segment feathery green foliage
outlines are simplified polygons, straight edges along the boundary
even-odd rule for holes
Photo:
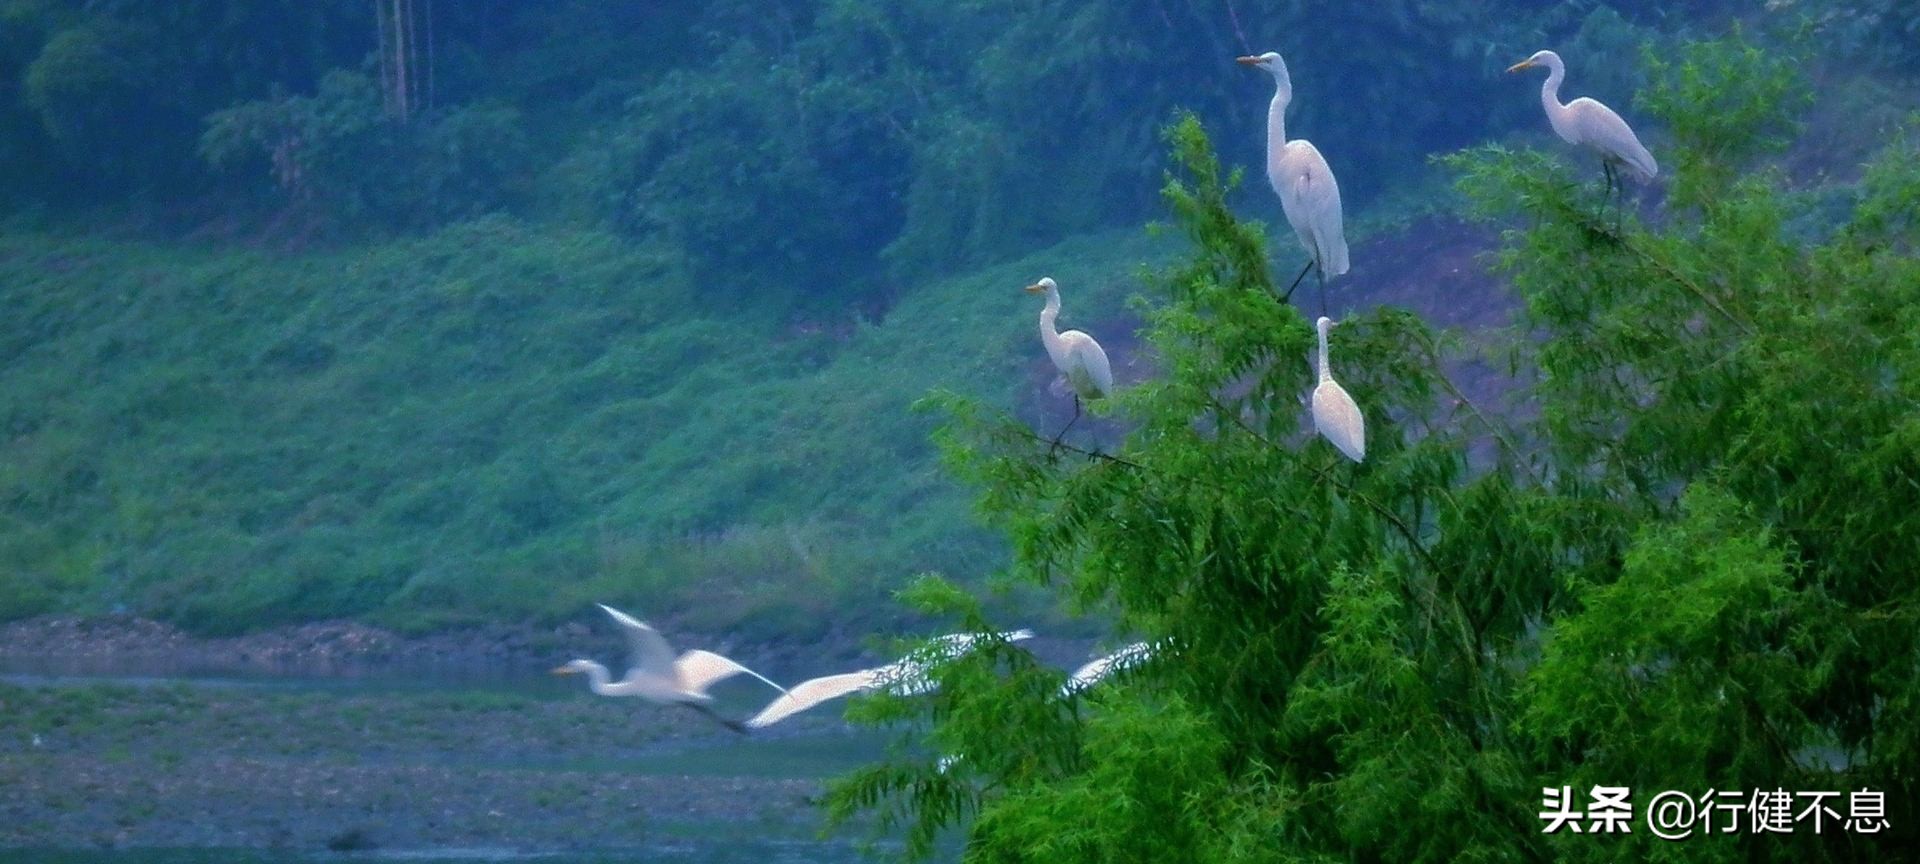
[[[1447,159],[1481,219],[1511,221],[1496,262],[1524,301],[1519,354],[1538,413],[1512,429],[1483,418],[1439,373],[1433,332],[1391,308],[1346,319],[1333,332],[1333,369],[1369,417],[1368,461],[1353,465],[1309,433],[1301,399],[1311,386],[1308,323],[1272,295],[1260,240],[1226,208],[1230,187],[1192,117],[1173,127],[1168,204],[1193,245],[1189,261],[1160,275],[1146,333],[1164,372],[1103,407],[1132,426],[1111,454],[1062,453],[1012,419],[954,399],[945,451],[1014,544],[1011,578],[1048,587],[1160,646],[1149,662],[1078,696],[1037,685],[1009,647],[946,663],[939,693],[921,701],[879,696],[872,720],[910,721],[902,738],[963,757],[943,770],[922,753],[844,779],[831,792],[836,818],[877,807],[925,853],[944,831],[964,833],[966,861],[1269,860],[1830,860],[1890,854],[1915,842],[1916,701],[1920,699],[1920,469],[1914,435],[1920,368],[1920,265],[1913,256],[1914,139],[1899,134],[1865,174],[1849,218],[1818,245],[1795,241],[1784,175],[1765,166],[1797,107],[1793,67],[1736,40],[1689,44],[1654,69],[1644,108],[1673,134],[1662,156],[1675,178],[1658,223],[1600,201],[1597,167],[1489,146]],[[1640,808],[1661,790],[1883,790],[1890,827],[1882,833],[1721,834],[1670,844],[1651,835],[1639,811],[1631,835],[1543,834],[1542,790],[1629,785]],[[968,625],[990,625],[977,611],[946,603]]]

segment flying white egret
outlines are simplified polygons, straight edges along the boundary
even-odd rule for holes
[[[1113,392],[1113,381],[1110,363],[1103,349],[1090,335],[1078,330],[1058,331],[1055,322],[1062,306],[1057,284],[1051,277],[1045,277],[1023,289],[1030,293],[1045,293],[1046,301],[1038,319],[1041,338],[1048,354],[1075,393],[1075,410],[1073,419],[1053,439],[1056,445],[1081,415],[1081,400],[1103,397]]]
[[[1328,335],[1334,322],[1323,316],[1317,320],[1318,340],[1318,384],[1311,396],[1311,412],[1316,430],[1344,454],[1355,462],[1363,461],[1365,453],[1364,419],[1355,401],[1333,378],[1329,364]]]
[[[1659,173],[1655,160],[1625,121],[1611,108],[1589,97],[1580,97],[1569,103],[1560,103],[1558,92],[1565,75],[1564,62],[1552,50],[1541,50],[1506,70],[1511,73],[1543,65],[1550,71],[1541,88],[1541,100],[1553,130],[1568,143],[1590,149],[1601,157],[1609,195],[1615,186],[1615,172],[1617,167],[1643,184],[1650,181]]]
[[[676,657],[668,643],[657,630],[625,613],[603,604],[596,604],[623,627],[632,646],[633,654],[628,672],[619,682],[611,681],[607,668],[592,660],[576,659],[552,670],[555,675],[584,674],[588,676],[592,693],[605,696],[637,696],[656,704],[677,704],[699,712],[737,732],[745,732],[740,723],[719,716],[706,706],[713,698],[705,691],[713,684],[743,672],[784,693],[786,688],[724,656],[703,650],[690,650]]]
[[[935,685],[927,674],[930,662],[954,657],[971,650],[985,634],[962,633],[945,635],[934,640],[928,651],[916,652],[890,664],[854,672],[820,677],[800,682],[744,723],[748,728],[762,728],[827,701],[858,692],[885,689],[897,695],[915,695],[931,691]],[[998,634],[1001,639],[1010,642],[1032,638],[1031,630],[1022,629]]]
[[[1311,257],[1282,298],[1286,300],[1311,268],[1319,271],[1322,313],[1326,312],[1325,279],[1349,272],[1349,256],[1344,234],[1341,202],[1338,185],[1328,164],[1314,145],[1305,139],[1286,140],[1285,115],[1293,96],[1288,68],[1278,53],[1268,52],[1262,55],[1237,57],[1237,63],[1267,71],[1275,80],[1276,90],[1269,107],[1267,145],[1267,176],[1282,205],[1283,212]]]

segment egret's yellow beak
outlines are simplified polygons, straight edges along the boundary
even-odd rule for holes
[[[1506,70],[1509,73],[1517,72],[1534,66],[1533,60],[1529,59],[1515,64]]]
[[[1046,290],[1043,285],[1037,283],[1024,287],[1023,290],[1029,293],[1042,293]]]
[[[1258,66],[1260,63],[1260,58],[1253,56],[1241,56],[1236,58],[1235,62],[1241,65],[1248,66]]]
[[[560,666],[552,669],[550,674],[557,675],[565,675],[576,674],[577,670],[569,666]]]

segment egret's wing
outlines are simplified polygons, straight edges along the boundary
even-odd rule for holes
[[[1364,418],[1354,400],[1337,382],[1330,379],[1321,382],[1312,393],[1311,411],[1317,431],[1349,458],[1356,462],[1363,461],[1365,452]]]
[[[1144,642],[1136,642],[1084,664],[1071,675],[1061,690],[1063,695],[1086,689],[1114,672],[1136,664],[1151,654],[1151,646]]]
[[[1084,664],[1073,672],[1062,687],[1062,695],[1070,694],[1090,687],[1106,676],[1115,659],[1110,655],[1097,658]]]
[[[617,622],[626,633],[632,648],[631,671],[637,671],[648,676],[667,677],[675,674],[674,656],[670,646],[659,632],[645,623],[625,613],[604,604],[596,604]]]
[[[1284,213],[1303,243],[1327,276],[1341,275],[1349,270],[1347,245],[1344,236],[1342,205],[1337,182],[1329,165],[1316,148],[1308,140],[1287,141],[1286,150],[1280,161],[1281,174],[1277,180]]]
[[[1155,651],[1155,645],[1147,642],[1135,642],[1115,651],[1113,655],[1117,668],[1127,668],[1149,659]]]
[[[910,657],[874,670],[874,686],[897,696],[913,696],[932,692],[938,686],[930,674],[930,665]]]
[[[948,634],[937,637],[932,641],[938,648],[942,657],[971,650],[978,641],[987,634],[968,632]],[[1032,638],[1035,634],[1029,629],[1022,628],[1014,631],[1003,631],[997,635],[1005,641],[1014,642]]]
[[[816,678],[801,682],[774,700],[744,724],[751,728],[762,728],[826,701],[877,686],[877,670],[871,669]]]
[[[1629,125],[1614,111],[1604,104],[1588,97],[1581,97],[1567,105],[1573,120],[1572,127],[1580,139],[1578,143],[1594,148],[1606,156],[1626,165],[1644,181],[1657,175],[1658,167],[1650,152],[1642,145]]]
[[[972,650],[989,634],[969,632],[946,634],[932,639],[896,662],[869,671],[874,675],[874,687],[883,687],[895,695],[910,696],[930,692],[938,686],[929,673],[931,664],[951,660]],[[997,636],[1008,643],[1033,638],[1033,630],[1023,629],[999,632]]]
[[[1089,335],[1077,329],[1062,334],[1062,339],[1068,343],[1068,355],[1074,367],[1083,371],[1085,382],[1094,392],[1083,394],[1089,396],[1106,396],[1113,392],[1113,380],[1109,359],[1101,346]],[[1077,390],[1081,383],[1075,382]]]
[[[784,693],[786,689],[762,675],[724,656],[708,651],[695,649],[685,652],[673,663],[682,687],[689,692],[702,693],[712,684],[741,673],[749,675]]]

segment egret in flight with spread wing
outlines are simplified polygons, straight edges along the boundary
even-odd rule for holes
[[[1039,316],[1039,330],[1045,349],[1074,392],[1075,410],[1073,418],[1053,439],[1056,445],[1081,415],[1081,400],[1103,397],[1113,392],[1113,381],[1110,363],[1103,349],[1090,335],[1078,330],[1058,331],[1055,321],[1062,307],[1057,283],[1050,277],[1045,277],[1024,289],[1031,293],[1046,293],[1046,302]]]
[[[1363,461],[1365,453],[1364,419],[1355,401],[1333,377],[1329,365],[1328,333],[1335,322],[1324,316],[1317,319],[1318,341],[1318,384],[1311,396],[1311,413],[1317,431],[1349,458],[1356,462]]]
[[[887,665],[854,672],[814,678],[797,684],[744,723],[748,728],[762,728],[830,700],[858,692],[885,689],[897,695],[916,695],[930,691],[935,685],[927,676],[929,662],[955,657],[972,649],[985,634],[961,633],[945,635],[936,639],[927,651],[917,652]],[[998,634],[998,638],[1010,642],[1032,638],[1031,630],[1022,629]]]
[[[552,670],[555,675],[584,674],[588,676],[592,692],[605,696],[637,696],[656,704],[678,704],[699,712],[737,732],[745,731],[739,722],[720,717],[707,706],[713,698],[705,691],[713,684],[743,672],[784,693],[785,689],[769,679],[721,655],[702,650],[689,650],[676,659],[669,644],[657,630],[625,613],[603,604],[596,604],[623,627],[632,645],[633,653],[630,669],[620,681],[611,681],[607,668],[591,660],[577,659]]]
[[[1283,212],[1311,257],[1282,298],[1286,300],[1311,268],[1318,271],[1323,314],[1326,308],[1325,283],[1327,278],[1344,274],[1349,270],[1348,246],[1344,238],[1342,207],[1338,186],[1331,169],[1316,147],[1305,139],[1286,139],[1285,114],[1293,97],[1289,71],[1278,53],[1270,52],[1261,55],[1239,57],[1235,62],[1269,72],[1277,88],[1269,107],[1267,145],[1267,176],[1282,205]]]
[[[1561,57],[1551,50],[1542,50],[1506,70],[1510,73],[1541,66],[1550,71],[1542,86],[1541,100],[1553,130],[1568,143],[1588,148],[1601,156],[1609,195],[1615,186],[1615,175],[1617,168],[1642,183],[1650,182],[1658,173],[1657,163],[1625,121],[1611,108],[1589,97],[1578,98],[1569,103],[1560,103],[1558,92],[1566,72]]]

